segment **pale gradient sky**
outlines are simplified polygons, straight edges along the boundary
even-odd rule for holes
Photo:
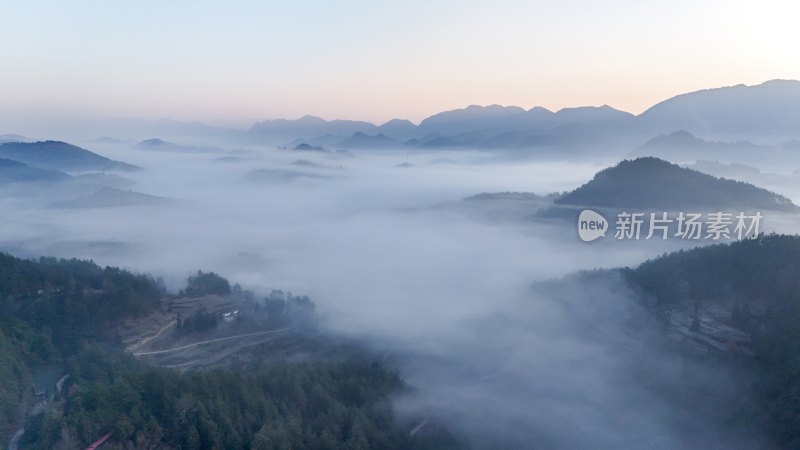
[[[800,7],[794,0],[668,1],[589,0],[531,1],[317,1],[85,0],[0,0],[0,118],[51,115],[134,117],[198,120],[292,118],[311,113],[328,119],[349,118],[380,122],[396,117],[417,121],[435,112],[476,104],[509,104],[557,109],[569,106],[606,104],[636,113],[665,98],[691,90],[743,83],[756,84],[774,78],[799,79]]]

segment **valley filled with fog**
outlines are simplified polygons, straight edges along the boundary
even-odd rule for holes
[[[0,136],[0,267],[12,356],[25,370],[0,376],[17,382],[17,398],[0,399],[0,421],[13,449],[105,440],[145,448],[276,448],[290,441],[300,448],[369,448],[390,442],[393,448],[761,448],[791,446],[800,431],[786,422],[783,403],[793,384],[780,384],[792,367],[791,349],[796,286],[800,179],[794,127],[732,127],[724,119],[729,101],[745,94],[767,104],[776,89],[797,96],[800,83],[775,81],[756,86],[723,88],[671,98],[637,117],[606,106],[550,110],[492,106],[442,112],[420,122],[391,121],[383,125],[308,117],[260,122],[245,130],[170,121],[88,122],[76,127],[21,129],[35,138],[14,134]],[[764,218],[751,235],[736,238],[732,221],[725,239],[681,237],[677,220],[656,237],[617,239],[618,221],[626,212],[651,213],[748,214]],[[195,399],[174,386],[164,401],[181,410],[179,421],[157,402],[140,375],[199,385]],[[127,415],[124,400],[99,405],[94,399],[116,385],[122,391],[140,384],[136,415]],[[606,222],[602,238],[588,243],[580,231],[584,208]],[[244,376],[217,408],[206,377],[223,384]],[[261,417],[241,413],[246,399],[261,399]],[[295,383],[291,389],[258,388],[261,378]],[[711,110],[693,122],[682,119],[700,107]],[[222,420],[222,409],[242,417]],[[88,369],[98,367],[109,372],[105,378]],[[280,421],[289,416],[304,429]],[[356,390],[348,377],[362,377]]]
[[[799,3],[783,0],[716,2],[564,2],[254,1],[82,2],[9,0],[0,7],[0,384],[0,448],[14,450],[800,450],[800,61],[797,57]]]
[[[543,195],[574,190],[607,166],[593,163],[508,159],[483,151],[364,150],[341,152],[304,151],[240,145],[202,152],[146,150],[132,143],[74,142],[112,159],[140,166],[143,170],[113,173],[127,180],[123,189],[148,195],[127,206],[54,204],[49,193],[27,196],[8,191],[1,201],[5,219],[0,226],[0,244],[17,256],[75,257],[159,276],[172,292],[183,288],[184,279],[198,269],[211,270],[263,296],[275,288],[312,297],[325,328],[357,340],[392,362],[417,392],[395,398],[396,413],[441,422],[478,447],[500,444],[523,448],[534,442],[544,448],[627,447],[647,442],[648,448],[677,448],[740,439],[736,433],[722,432],[723,421],[713,411],[677,401],[661,389],[674,377],[691,370],[689,389],[702,389],[716,406],[730,402],[739,382],[713,368],[697,366],[668,351],[654,355],[646,342],[654,322],[623,281],[611,279],[588,286],[576,280],[553,292],[532,285],[583,270],[635,266],[658,255],[699,244],[688,240],[581,243],[573,220],[538,218],[533,207],[468,199],[478,193],[523,192],[538,193],[542,210],[549,202]],[[794,219],[776,212],[765,227],[791,226]],[[653,370],[655,375],[641,378],[642,370]]]

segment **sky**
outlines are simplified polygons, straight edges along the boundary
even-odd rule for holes
[[[204,1],[0,0],[0,118],[59,116],[167,118],[211,122],[295,118],[309,113],[329,119],[345,118],[382,122],[396,117],[418,121],[436,112],[477,104],[540,106],[555,110],[563,107],[606,104],[635,113],[674,95],[699,89],[740,84],[756,84],[775,78],[800,79],[800,58],[796,58],[800,29],[793,22],[800,13],[800,5],[790,0],[669,1],[589,0],[532,1],[348,1],[299,0],[287,1]]]

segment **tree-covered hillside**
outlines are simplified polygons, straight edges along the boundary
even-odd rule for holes
[[[20,321],[47,333],[61,351],[71,352],[76,350],[85,339],[104,339],[109,332],[124,319],[144,314],[159,306],[163,290],[153,278],[143,275],[139,275],[114,267],[101,267],[89,261],[42,258],[37,261],[24,260],[0,253],[0,322],[5,323],[12,321]]]
[[[724,245],[716,245],[678,252],[644,263],[635,269],[628,269],[623,272],[631,284],[645,294],[654,297],[659,306],[675,305],[689,298],[707,305],[720,306],[731,312],[728,323],[752,335],[752,345],[756,355],[753,363],[759,374],[751,392],[742,395],[754,399],[758,412],[731,411],[739,419],[763,422],[771,440],[782,448],[800,448],[800,429],[797,425],[800,418],[800,236],[771,235]]]
[[[287,449],[454,448],[457,441],[440,429],[410,438],[407,425],[400,426],[390,408],[391,399],[408,389],[396,373],[364,356],[362,352],[342,350],[340,357],[322,361],[276,363],[256,362],[236,368],[200,370],[188,373],[148,366],[122,351],[115,338],[116,327],[132,317],[142,316],[162,307],[163,290],[154,279],[112,267],[101,267],[89,261],[52,259],[24,260],[0,253],[0,442],[5,442],[24,424],[26,429],[19,443],[21,449],[81,449],[110,432],[112,438],[102,446],[108,449]],[[214,273],[198,272],[190,277],[186,291],[194,295],[228,295],[242,288],[232,289],[226,279]],[[282,312],[297,302],[307,314],[313,314],[313,305],[307,297],[291,297],[288,307],[282,295],[273,294],[258,306],[268,313],[278,307]],[[61,391],[54,389],[52,379],[44,393],[35,392],[36,378],[54,368],[63,382]]]
[[[127,358],[90,348],[72,363],[71,389],[63,410],[38,416],[28,424],[22,447],[32,449],[70,448],[93,441],[111,431],[113,439],[105,448],[190,449],[377,449],[454,448],[454,441],[446,434],[413,439],[394,422],[389,403],[390,396],[405,389],[398,375],[378,365],[361,362],[280,364],[265,367],[250,374],[224,370],[212,370],[181,375],[176,371],[145,367]]]
[[[34,182],[47,183],[60,182],[72,178],[65,173],[54,170],[36,168],[13,160],[0,158],[0,183]]]
[[[88,261],[43,258],[37,261],[20,259],[6,254],[0,254],[0,438],[6,438],[22,420],[24,411],[34,402],[33,374],[74,354],[89,341],[108,341],[110,331],[125,318],[141,315],[159,306],[162,290],[152,278],[111,267],[101,267]]]
[[[736,303],[761,303],[775,307],[787,306],[800,299],[800,236],[766,235],[757,239],[737,241],[729,245],[715,245],[675,252],[644,263],[629,273],[631,279],[662,302],[675,302],[680,300],[680,285],[684,284],[690,291],[691,296],[732,306]]]
[[[5,158],[21,162],[38,168],[67,171],[96,171],[119,170],[128,171],[140,169],[139,167],[119,161],[112,160],[80,147],[59,141],[40,141],[38,142],[13,142],[0,144],[0,158]]]
[[[755,210],[797,210],[796,206],[785,197],[747,183],[716,177],[682,167],[654,157],[644,157],[631,160],[624,160],[616,166],[599,171],[592,180],[573,191],[568,193],[556,200],[557,204],[572,205],[671,211],[695,208],[732,208],[738,211]]]

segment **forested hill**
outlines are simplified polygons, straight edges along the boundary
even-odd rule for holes
[[[800,448],[800,431],[796,425],[800,415],[800,236],[768,235],[754,239],[678,252],[642,264],[637,268],[622,271],[632,286],[655,299],[657,308],[670,309],[688,301],[702,308],[721,308],[729,314],[721,321],[752,336],[752,348],[755,354],[753,364],[760,375],[754,383],[751,391],[742,393],[741,403],[755,405],[738,411],[731,411],[732,420],[747,423],[760,422],[778,448]]]
[[[672,211],[690,208],[732,208],[736,210],[777,210],[792,211],[798,209],[788,198],[747,183],[716,177],[682,167],[654,157],[643,157],[632,160],[624,160],[616,166],[599,171],[592,180],[558,199],[556,203],[566,205],[629,208]]]
[[[215,370],[181,374],[176,371],[146,367],[126,357],[90,349],[79,356],[73,364],[73,392],[65,401],[63,411],[37,416],[28,422],[22,444],[25,449],[79,448],[108,432],[113,436],[109,449],[129,448],[205,450],[340,449],[384,449],[388,450],[433,449],[442,450],[460,448],[447,432],[429,433],[411,438],[406,427],[399,427],[393,416],[389,400],[406,389],[399,376],[377,364],[364,361],[285,363],[265,365],[260,369],[252,371]]]
[[[0,254],[0,318],[2,322],[15,321],[25,322],[38,329],[47,329],[54,341],[63,350],[74,350],[80,341],[87,338],[104,338],[109,331],[121,321],[127,318],[144,314],[160,305],[162,290],[153,278],[143,275],[139,275],[114,267],[101,267],[90,261],[43,258],[35,261],[21,259],[5,254]]]
[[[111,267],[101,267],[88,261],[43,258],[39,260],[26,260],[0,253],[0,438],[6,439],[20,423],[22,415],[33,400],[33,373],[49,365],[74,355],[86,342],[107,340],[109,331],[123,319],[145,313],[159,305],[162,290],[153,279]]]
[[[629,273],[630,279],[655,296],[661,302],[669,303],[679,301],[682,294],[679,288],[681,284],[687,285],[691,295],[712,302],[719,302],[728,305],[735,303],[761,303],[778,308],[789,307],[796,304],[800,308],[800,236],[776,235],[767,235],[754,239],[738,241],[728,245],[722,244],[675,252],[643,263]]]
[[[445,449],[458,447],[454,437],[432,425],[413,438],[408,435],[412,425],[397,422],[390,405],[392,398],[408,389],[396,373],[359,351],[344,347],[336,358],[323,361],[283,362],[251,361],[246,367],[200,370],[189,374],[147,365],[124,352],[115,342],[115,328],[128,318],[143,315],[163,306],[164,291],[153,278],[112,267],[101,267],[89,261],[54,259],[24,260],[0,253],[0,445],[4,445],[24,423],[24,433],[19,441],[19,449],[81,449],[110,432],[112,436],[103,448],[192,449],[369,449]],[[199,272],[189,278],[185,296],[234,295],[228,281],[216,274]],[[54,392],[52,378],[44,394],[34,394],[41,374],[52,371],[65,382],[60,392]],[[260,304],[265,311],[275,305],[266,300]],[[295,347],[306,337],[287,341]],[[298,301],[310,303],[307,297],[295,297]],[[309,331],[308,339],[314,339],[316,331]]]
[[[20,142],[13,142],[0,144],[0,157],[18,161],[38,168],[65,171],[105,171],[114,170],[129,171],[141,169],[139,167],[126,163],[110,159],[80,147],[60,141],[41,141],[32,143]]]
[[[25,182],[58,182],[70,179],[70,176],[65,173],[58,171],[46,169],[41,169],[29,166],[25,164],[12,160],[0,158],[0,183]]]

